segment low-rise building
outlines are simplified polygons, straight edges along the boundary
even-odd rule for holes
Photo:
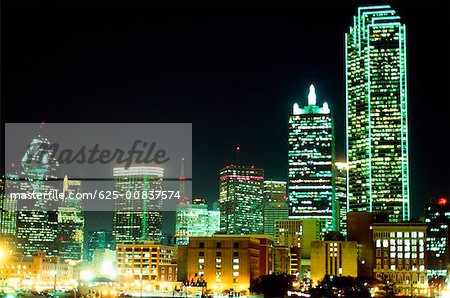
[[[374,223],[372,227],[375,255],[374,270],[373,268],[374,279],[382,283],[395,283],[395,292],[405,295],[411,295],[411,290],[414,296],[424,294],[426,294],[428,285],[427,277],[426,254],[426,239],[427,225],[420,223]]]
[[[140,243],[130,244],[119,244],[116,248],[116,265],[119,285],[129,289],[132,288],[138,288],[144,291],[156,291],[171,292],[176,285],[177,277],[177,249],[174,247],[162,245],[158,242],[152,241],[145,241]]]
[[[51,256],[47,256],[45,252],[41,251],[32,257],[31,261],[15,261],[12,259],[3,260],[0,264],[0,278],[5,281],[7,285],[24,289],[31,289],[40,291],[45,290],[54,290],[52,289],[64,290],[73,289],[77,285],[74,275],[73,266],[66,262],[61,262],[60,257]]]
[[[183,272],[184,276],[180,276],[181,280],[195,283],[199,280],[204,281],[204,286],[216,293],[221,293],[226,291],[237,292],[247,292],[250,286],[250,282],[261,275],[265,275],[271,273],[273,267],[272,260],[273,255],[272,246],[272,237],[264,235],[223,235],[217,234],[207,237],[196,236],[190,238],[189,244],[184,247],[179,245],[179,259],[184,261],[179,263],[179,272]]]

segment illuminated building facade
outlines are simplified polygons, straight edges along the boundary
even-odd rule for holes
[[[299,108],[298,104],[294,104],[293,113],[289,118],[289,142],[288,162],[289,172],[288,193],[289,217],[302,219],[313,218],[326,220],[326,230],[333,230],[333,207],[334,203],[333,182],[334,140],[334,125],[328,105],[326,102],[320,107],[316,105],[316,95],[314,86],[310,85],[308,100],[308,105],[303,108]]]
[[[177,244],[187,244],[189,241],[189,237],[194,236],[199,236],[212,235],[220,230],[220,211],[216,210],[209,210],[204,198],[194,198],[191,204],[186,204],[178,207],[177,213],[176,230]]]
[[[286,181],[282,181],[266,180],[263,185],[263,191],[264,201],[265,203],[278,202],[286,202],[287,187],[287,183]]]
[[[66,262],[64,262],[57,257],[53,256],[47,256],[45,252],[41,251],[28,260],[24,261],[15,261],[11,259],[5,261],[0,264],[0,274],[4,284],[14,288],[25,289],[33,289],[38,291],[56,288],[62,290],[69,290],[76,289],[78,284],[75,279],[74,269],[72,265]]]
[[[275,221],[278,220],[288,219],[288,210],[286,196],[287,187],[287,182],[283,181],[274,181],[264,181],[263,196],[264,194],[263,226],[265,235],[269,235],[275,238]]]
[[[396,222],[409,220],[410,214],[407,115],[406,29],[396,12],[388,5],[378,6],[358,7],[358,13],[354,18],[354,23],[346,37],[346,91],[347,137],[348,187],[348,198],[350,211],[389,212],[389,221]]]
[[[52,201],[43,197],[33,200],[20,200],[20,205],[18,205],[16,239],[18,253],[23,257],[29,258],[41,251],[45,251],[48,256],[54,256],[58,255],[58,244],[57,240],[58,232],[58,220],[56,206],[52,205]],[[33,139],[21,161],[23,172],[24,180],[20,182],[19,188],[22,193],[45,193],[56,192],[58,185],[48,180],[56,178],[55,174],[59,165],[56,159],[49,140],[39,135],[37,138]]]
[[[6,180],[0,179],[0,237],[4,249],[11,251],[14,251],[16,247],[16,239],[17,217],[17,200],[11,198],[10,193],[19,190],[19,178],[17,174],[6,174]]]
[[[175,247],[165,246],[155,241],[145,241],[140,243],[130,244],[120,244],[116,246],[116,266],[119,284],[129,284],[130,286],[134,283],[137,288],[141,287],[148,291],[162,290],[160,282],[177,282],[177,250]]]
[[[253,167],[230,165],[220,171],[219,193],[220,207],[220,231],[229,234],[261,234],[263,231],[263,192],[264,170]]]
[[[69,180],[67,176],[65,176],[63,182],[63,191],[67,200],[64,206],[58,207],[58,233],[59,255],[62,260],[82,260],[83,256],[84,238],[84,227],[85,221],[83,212],[80,205],[80,200],[75,198],[75,194],[81,192],[81,181],[77,180]]]
[[[162,181],[164,174],[164,169],[160,167],[144,166],[139,167],[119,168],[113,168],[113,175],[115,183],[115,189],[119,195],[115,202],[113,214],[113,240],[115,244],[121,244],[134,243],[139,241],[150,240],[160,241],[162,236],[162,196],[151,198],[151,192],[162,191]],[[148,199],[143,199],[146,193]]]
[[[426,255],[427,225],[419,223],[376,223],[372,226],[373,238],[373,244],[375,251],[375,262],[373,272],[374,279],[383,282],[390,282],[395,284],[395,292],[405,295],[409,295],[416,296],[425,294],[428,286],[426,260]]]
[[[318,282],[324,279],[325,275],[336,276],[336,277],[343,276],[358,277],[357,254],[357,242],[353,241],[313,241],[311,244],[311,278],[313,285],[317,285]]]
[[[441,198],[432,201],[425,209],[425,223],[428,225],[426,246],[427,250],[427,257],[428,277],[436,276],[449,276],[450,272],[450,202],[445,198]]]
[[[94,254],[96,250],[108,249],[112,249],[113,248],[112,243],[112,232],[102,229],[103,230],[91,231],[88,233],[87,246],[86,257],[87,261],[92,261],[93,259]]]
[[[335,220],[337,224],[338,231],[344,235],[348,234],[347,233],[347,164],[342,162],[334,162],[335,196]]]
[[[250,282],[261,275],[265,275],[270,274],[273,266],[272,261],[272,241],[271,237],[263,235],[216,235],[208,237],[191,237],[188,245],[184,247],[179,245],[179,258],[184,261],[179,262],[180,270],[183,274],[179,279],[191,281],[200,278],[206,282],[206,287],[216,293],[221,293],[226,290],[230,290],[236,293],[241,292],[247,293],[250,286]]]

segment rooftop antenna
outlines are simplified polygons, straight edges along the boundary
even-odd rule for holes
[[[240,155],[239,157],[240,153],[240,147],[239,144],[236,148],[237,165],[239,165],[240,161]]]

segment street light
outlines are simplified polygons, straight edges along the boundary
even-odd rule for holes
[[[56,263],[55,264],[55,270],[53,270],[52,269],[51,274],[54,278],[54,286],[53,288],[55,296],[56,294],[56,288],[57,278]]]

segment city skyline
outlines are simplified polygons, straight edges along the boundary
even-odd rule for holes
[[[244,6],[239,11],[238,24],[230,28],[236,35],[232,40],[244,42],[244,33],[253,33],[258,46],[265,44],[268,48],[247,59],[250,53],[245,50],[241,53],[231,51],[227,59],[218,59],[215,63],[219,70],[232,71],[224,65],[230,62],[247,60],[237,72],[246,83],[245,87],[223,75],[212,77],[228,82],[231,89],[221,88],[221,95],[207,84],[200,88],[195,79],[189,84],[185,77],[175,76],[174,81],[184,92],[173,92],[171,100],[180,108],[173,110],[162,100],[152,101],[152,110],[156,112],[150,118],[135,109],[128,109],[126,114],[122,109],[107,108],[108,113],[99,113],[105,108],[106,98],[118,98],[104,90],[96,89],[92,83],[97,82],[101,85],[123,77],[114,78],[106,71],[116,69],[122,73],[129,73],[130,69],[121,64],[105,67],[110,55],[116,51],[115,47],[108,48],[105,58],[98,61],[93,72],[102,75],[93,81],[77,80],[84,71],[76,66],[70,74],[65,69],[60,69],[64,75],[57,79],[51,74],[57,69],[56,64],[46,69],[40,68],[40,61],[49,55],[39,47],[32,56],[38,63],[34,66],[27,66],[17,59],[26,51],[26,47],[10,57],[19,66],[18,70],[12,70],[6,63],[5,70],[11,74],[3,98],[2,115],[7,122],[54,122],[65,121],[102,122],[119,120],[124,122],[139,121],[188,121],[194,123],[194,168],[194,196],[206,197],[210,203],[218,198],[218,182],[210,177],[217,176],[218,169],[235,160],[234,148],[238,143],[242,149],[240,154],[241,162],[264,168],[268,179],[285,180],[287,175],[285,160],[287,145],[282,134],[287,135],[287,116],[294,101],[306,97],[306,88],[312,81],[318,89],[318,97],[327,101],[336,117],[337,161],[344,161],[344,102],[343,75],[344,32],[351,25],[356,6],[349,2],[342,2],[341,14],[338,18],[332,11],[338,8],[332,4],[285,4],[272,11],[266,7],[259,6],[252,12]],[[436,105],[444,104],[436,88],[430,88],[434,82],[444,81],[443,77],[436,76],[431,79],[422,74],[433,68],[422,60],[437,58],[425,56],[426,48],[420,45],[430,36],[439,35],[441,26],[434,26],[436,30],[429,33],[421,24],[439,23],[441,19],[437,17],[421,21],[413,19],[424,9],[433,9],[415,4],[394,3],[394,8],[408,26],[409,62],[414,71],[410,75],[410,128],[411,180],[411,193],[413,208],[413,218],[419,216],[428,199],[437,196],[448,196],[447,171],[438,167],[435,179],[429,179],[425,173],[431,171],[437,162],[423,163],[422,158],[434,160],[444,153],[447,139],[442,139],[443,144],[432,149],[421,141],[426,136],[445,136],[445,117],[439,117],[446,109],[438,109],[433,117],[420,114],[420,107],[432,96]],[[135,23],[123,23],[117,28],[104,28],[88,13],[85,26],[80,29],[60,20],[63,15],[69,19],[74,15],[65,10],[66,4],[52,9],[61,13],[53,16],[61,21],[63,29],[73,33],[69,39],[64,39],[68,44],[94,36],[81,30],[92,27],[103,34],[103,40],[108,46],[113,35],[124,39],[124,33],[140,34],[141,30],[148,29],[147,17],[128,7],[127,16],[134,15],[145,24],[139,29]],[[153,68],[164,74],[159,80],[138,80],[134,83],[124,79],[119,95],[130,89],[137,104],[148,106],[143,97],[161,98],[161,92],[168,90],[165,81],[172,72],[163,72],[162,64],[156,63]],[[194,38],[195,42],[190,45],[182,55],[192,58],[171,65],[185,74],[193,72],[189,69],[195,61],[200,67],[195,78],[205,79],[201,72],[209,69],[208,64],[194,54],[193,49],[209,44],[202,39],[203,34],[194,34],[187,30],[180,33]],[[220,128],[214,123],[208,129],[201,125],[207,121],[218,120],[231,112],[240,120],[227,126],[228,137],[215,145],[209,136]],[[42,87],[34,88],[32,97],[25,90],[17,90],[17,74],[25,72],[31,74],[39,69],[43,72]],[[278,46],[262,43],[263,37],[257,31],[272,27],[281,34],[279,38],[269,33],[274,44],[283,41],[291,46],[284,48],[286,58],[276,58],[277,63],[271,63],[269,58],[280,50]],[[75,100],[83,105],[94,95],[97,100],[89,103],[89,110],[71,115],[59,108],[58,101],[62,98]],[[340,25],[328,32],[325,26],[315,22],[313,27],[310,22],[317,18],[319,14],[308,16],[306,12],[316,9]],[[174,12],[174,25],[166,29],[167,33],[172,32],[183,17],[190,19],[175,5],[167,4],[167,7],[153,7],[155,11]],[[252,136],[244,124],[253,118],[252,114],[265,114],[272,115]],[[63,47],[62,52],[75,57],[86,63],[99,53],[88,54],[81,46],[71,49]],[[146,49],[159,40],[165,42],[154,50],[154,55],[162,55],[161,50],[172,43],[156,32],[156,39],[147,40],[138,38]],[[225,15],[210,25],[221,34],[214,37],[211,46],[216,50],[224,25],[228,24],[229,16]],[[194,111],[205,103],[212,93],[223,110],[219,112],[213,104],[205,114]],[[68,84],[77,88],[64,89],[61,85],[49,89],[45,80],[67,80]],[[28,104],[32,109],[23,111],[19,114],[11,112],[19,108],[13,101],[35,99]],[[202,16],[207,11],[212,18],[218,13],[213,7],[201,6],[190,7]],[[268,146],[259,146],[257,140],[268,133],[273,136],[281,135]],[[54,29],[46,32],[43,38],[50,44],[60,44]],[[155,60],[143,56],[139,48],[133,48],[144,66]],[[6,34],[7,47],[24,43]],[[106,23],[111,22],[118,7],[109,7]],[[294,30],[300,30],[303,37],[300,43],[289,35]],[[18,26],[13,30],[26,36],[30,33],[22,26]],[[51,25],[44,22],[28,30],[36,30]],[[14,11],[22,7],[7,3],[7,9]],[[269,72],[283,74],[277,79],[272,76],[264,79]],[[228,13],[233,7],[233,3],[221,7]],[[282,14],[288,20],[287,24],[277,22]],[[294,12],[303,12],[305,18],[301,21]],[[39,100],[46,102],[47,110],[38,105]],[[130,54],[132,48],[124,44],[125,52]],[[237,34],[236,26],[245,29],[243,33]],[[259,28],[244,19],[247,15]],[[234,95],[245,101],[229,100]],[[129,58],[132,66],[140,60]],[[298,50],[307,44],[311,50]],[[328,64],[333,71],[325,75]],[[153,88],[152,93],[145,87],[146,83]],[[98,227],[110,226],[109,220]],[[212,148],[217,153],[212,155],[207,153]],[[32,18],[25,8],[24,16]],[[184,101],[182,94],[193,100]],[[26,83],[30,75],[24,75],[23,79]],[[191,28],[202,27],[194,22]],[[75,6],[78,10],[83,9],[83,5]],[[136,74],[143,75],[142,67]],[[237,114],[248,115],[249,120]],[[434,6],[444,5],[433,1]],[[321,49],[316,55],[313,49]],[[170,52],[165,57],[169,57],[175,53]],[[127,40],[136,46],[136,41]],[[264,86],[258,83],[263,78]],[[432,10],[439,15],[440,10]],[[432,132],[427,127],[435,128]]]
[[[444,92],[449,77],[437,71],[448,69],[448,41],[444,28],[449,2],[360,3],[353,0],[331,1],[251,1],[223,0],[216,2],[138,1],[134,3],[85,1],[31,2],[27,0],[6,0],[2,7],[4,49],[0,133],[0,292],[6,296],[27,295],[46,297],[66,296],[97,297],[201,297],[331,297],[447,297],[450,292],[450,156],[449,103]]]

